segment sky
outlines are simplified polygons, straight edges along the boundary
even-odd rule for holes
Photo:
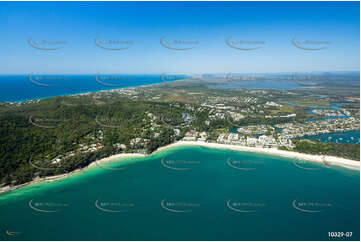
[[[229,72],[246,73],[336,71],[359,71],[360,63],[360,2],[44,2],[0,2],[0,74],[25,74],[29,73],[60,74],[128,73],[137,74],[180,73],[225,73]],[[53,50],[48,48],[60,48]]]

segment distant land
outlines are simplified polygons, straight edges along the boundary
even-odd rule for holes
[[[208,74],[176,73],[150,74],[79,74],[75,75],[71,74],[40,74],[30,73],[28,74],[0,75],[0,83],[2,87],[0,91],[0,102],[20,102],[37,99],[41,99],[59,96],[63,96],[108,90],[165,83],[190,78],[210,81],[214,80],[223,88],[237,88],[242,87],[250,89],[275,88],[276,89],[298,88],[308,86],[320,87],[324,86],[329,88],[331,86],[335,87],[348,86],[359,87],[360,79],[360,75],[359,71],[347,71],[343,72],[310,72],[294,73],[290,72],[280,73],[230,73]],[[30,88],[33,91],[29,92]]]
[[[360,130],[360,115],[359,90],[347,81],[333,80],[334,85],[329,85],[330,79],[303,79],[304,85],[287,90],[287,86],[298,81],[291,79],[279,79],[278,84],[272,88],[242,87],[242,83],[261,82],[248,77],[228,75],[223,78],[213,79],[194,77],[183,79],[178,76],[162,76],[138,76],[137,82],[144,84],[150,80],[163,82],[137,87],[121,88],[68,96],[60,96],[51,98],[21,102],[3,102],[0,106],[0,140],[3,144],[0,157],[0,184],[7,189],[44,177],[64,174],[85,167],[96,160],[116,154],[128,153],[149,154],[162,147],[180,140],[187,141],[195,141],[292,151],[322,156],[335,156],[340,158],[359,161],[359,137],[355,136],[348,143],[338,142],[332,143],[303,138],[316,135]],[[102,83],[113,84],[118,81],[128,80],[129,76],[108,76],[91,82],[93,86]],[[29,85],[37,86],[44,93],[57,86],[42,86],[29,82]],[[92,80],[77,76],[79,82],[75,84],[88,83]],[[47,84],[49,78],[35,80]],[[222,88],[225,84],[233,86],[232,88]],[[16,90],[21,93],[28,89],[24,88]],[[24,83],[24,79],[17,79],[19,83]],[[312,89],[306,85],[312,81]]]

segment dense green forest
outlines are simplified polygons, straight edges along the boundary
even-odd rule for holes
[[[294,151],[303,153],[319,155],[327,155],[332,156],[341,157],[354,160],[360,160],[360,145],[358,144],[346,144],[326,143],[309,141],[305,141],[299,140],[301,141],[295,141],[296,146],[294,149]]]
[[[79,104],[76,99],[66,98],[55,98],[38,103],[22,105],[18,107],[8,106],[1,106],[0,111],[0,185],[19,184],[32,180],[37,177],[61,174],[87,165],[93,161],[120,152],[138,152],[149,153],[176,140],[173,124],[178,122],[184,110],[164,103],[138,102],[126,100],[119,100],[105,104],[92,104],[84,98]],[[140,138],[145,141],[130,145],[131,139]],[[184,127],[179,127],[181,133],[178,138],[182,137]],[[117,146],[113,144],[126,144],[126,148]],[[154,120],[148,117],[151,112],[154,116]],[[54,162],[58,157],[61,162]],[[156,132],[158,137],[153,137]]]
[[[139,89],[130,95],[120,95],[116,93],[93,94],[76,96],[58,97],[32,102],[27,102],[19,104],[0,103],[0,186],[22,184],[36,178],[66,173],[86,166],[93,161],[119,153],[152,153],[158,148],[182,139],[188,131],[193,130],[200,132],[207,132],[209,142],[215,142],[220,133],[227,132],[234,126],[244,126],[254,124],[272,124],[291,122],[297,122],[311,118],[310,114],[301,106],[266,107],[262,105],[270,98],[292,101],[300,99],[304,102],[311,102],[307,98],[300,94],[275,91],[267,91],[268,96],[264,96],[264,91],[215,90],[196,85],[192,86],[184,85],[179,89],[165,86],[160,89]],[[356,144],[337,144],[296,141],[295,151],[305,153],[337,156],[356,160],[360,159],[360,146]],[[210,99],[213,105],[219,103],[227,105],[233,105],[238,109],[246,109],[253,107],[253,111],[240,120],[230,122],[231,117],[210,119],[211,108],[200,105]],[[291,113],[297,114],[297,118],[277,118],[266,119],[264,115],[282,115]],[[243,101],[255,95],[261,105],[257,105]],[[354,108],[359,110],[357,104]],[[155,96],[160,99],[154,100]]]

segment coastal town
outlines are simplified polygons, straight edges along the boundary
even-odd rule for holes
[[[233,128],[232,132],[221,128],[209,131],[201,131],[196,129],[191,123],[195,121],[195,117],[188,113],[181,113],[181,122],[176,125],[170,123],[150,112],[146,111],[146,118],[142,120],[145,122],[143,131],[141,136],[132,138],[127,144],[123,143],[113,143],[114,147],[125,152],[133,152],[147,154],[146,149],[151,139],[158,139],[161,135],[161,129],[165,127],[171,129],[174,133],[175,140],[206,142],[213,143],[265,148],[276,148],[283,147],[289,149],[295,148],[294,140],[302,137],[337,132],[344,132],[360,129],[360,120],[350,116],[346,118],[324,119],[301,122],[289,122],[270,125],[264,124],[240,126],[230,126]],[[96,120],[101,127],[95,135],[86,135],[87,143],[79,144],[77,150],[68,152],[67,154],[56,157],[51,160],[51,164],[58,164],[62,159],[74,156],[76,152],[94,152],[103,148],[102,141],[104,138],[104,133],[102,129],[117,128],[117,126],[106,124],[110,120],[102,118]],[[230,117],[232,121],[238,121],[242,118],[241,114],[230,111],[223,104],[212,106],[203,104],[198,111],[205,107],[214,109],[207,110],[210,114],[208,119],[203,122],[208,126],[216,119],[225,120]],[[190,111],[194,111],[195,107],[186,104],[186,110]],[[355,137],[350,137],[353,139],[360,139]],[[222,112],[214,111],[216,110],[222,110]]]
[[[213,88],[214,81],[204,80],[186,80],[146,87],[133,87],[80,94],[46,100],[31,100],[19,103],[1,103],[0,110],[16,115],[16,110],[25,110],[16,128],[23,127],[26,122],[26,131],[33,137],[47,137],[45,143],[23,141],[25,145],[38,152],[24,155],[16,159],[30,170],[25,177],[23,173],[5,174],[2,184],[17,185],[49,175],[60,175],[67,171],[87,166],[92,162],[117,154],[130,154],[149,155],[163,147],[180,142],[189,142],[196,144],[223,145],[241,149],[250,148],[277,151],[329,154],[352,160],[360,160],[355,147],[360,141],[359,135],[350,136],[350,145],[342,149],[344,144],[340,138],[338,146],[323,147],[324,142],[317,142],[311,138],[318,135],[328,135],[329,141],[336,132],[343,133],[360,130],[360,122],[359,99],[350,95],[343,97],[336,95],[329,96],[302,90],[250,89],[229,89]],[[297,145],[299,140],[315,146],[311,148]],[[13,133],[9,133],[2,138],[12,137]],[[39,111],[33,111],[32,106],[37,106]],[[11,118],[8,123],[13,125]],[[63,110],[55,113],[54,110]]]
[[[272,148],[285,147],[290,149],[294,148],[294,140],[301,137],[338,132],[343,132],[360,129],[359,111],[356,112],[343,108],[335,110],[329,107],[313,109],[307,109],[303,112],[311,115],[308,120],[297,120],[297,116],[296,112],[292,112],[291,106],[281,102],[265,100],[261,96],[271,93],[267,90],[249,90],[243,92],[243,96],[224,96],[220,95],[207,97],[207,94],[203,92],[196,93],[198,99],[203,101],[198,105],[190,104],[184,104],[181,117],[177,119],[177,124],[162,119],[163,123],[168,127],[173,129],[175,136],[181,136],[183,141],[198,141],[246,146]],[[207,131],[194,125],[199,113],[207,113],[207,118],[202,120],[203,124],[209,129]],[[158,117],[154,114],[147,112],[148,117],[151,118],[150,125],[152,131],[157,129],[159,126],[157,122]],[[240,121],[245,120],[250,117],[254,117],[258,119],[258,124],[250,125],[242,125],[236,124]],[[145,147],[150,139],[144,139],[141,137],[136,137],[130,145],[138,144]],[[133,99],[137,99],[141,97],[141,91],[134,89],[131,94]],[[223,128],[219,127],[215,128],[212,123],[223,122],[227,124],[232,130],[226,127]],[[280,121],[270,124],[263,124],[276,119]],[[124,92],[120,91],[122,95],[129,95],[129,91]],[[285,94],[294,96],[296,93],[286,92]],[[161,99],[163,94],[158,94],[156,99]],[[158,138],[160,134],[156,132],[153,137]],[[266,115],[271,113],[276,113],[280,115]],[[194,93],[187,93],[193,97]],[[353,136],[352,139],[360,139]],[[180,105],[170,104],[178,107]]]
[[[206,241],[360,241],[360,118],[360,1],[207,1],[120,1],[24,1],[12,0],[0,2],[1,29],[0,64],[0,241],[119,241],[186,241]]]

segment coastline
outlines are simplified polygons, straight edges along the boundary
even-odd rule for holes
[[[101,163],[105,163],[117,158],[139,157],[145,157],[147,156],[143,154],[133,153],[123,153],[114,155],[95,161],[91,162],[88,166],[81,168],[79,168],[71,172],[63,174],[53,176],[49,176],[33,180],[26,183],[14,186],[9,186],[1,187],[0,190],[0,196],[3,194],[7,193],[26,186],[31,185],[42,182],[51,182],[61,180],[66,178],[72,175],[81,173],[89,168],[96,166]]]
[[[98,93],[117,92],[123,90],[139,88],[153,87],[156,86],[170,83],[182,81],[186,81],[190,80],[189,78],[187,79],[183,79],[172,81],[166,82],[164,81],[148,84],[139,85],[122,87],[118,87],[107,89],[100,89],[92,91],[84,91],[73,93],[67,93],[59,95],[53,96],[48,96],[36,98],[20,100],[10,101],[0,101],[0,103],[17,104],[23,104],[33,102],[37,102],[57,97],[64,97],[83,96],[90,95]]]
[[[94,91],[87,91],[70,94],[66,94],[53,96],[48,96],[39,98],[29,99],[20,100],[12,101],[0,101],[0,103],[17,104],[23,104],[32,102],[38,102],[49,99],[59,97],[69,97],[84,96],[99,93],[115,92],[126,89],[132,89],[140,87],[142,88],[151,86],[160,85],[163,83],[153,83],[155,84],[150,84],[135,86],[131,86],[122,88],[106,89],[101,89]]]
[[[65,179],[71,175],[80,173],[91,167],[97,166],[101,163],[105,163],[118,158],[143,157],[143,158],[174,147],[187,146],[198,146],[210,148],[222,149],[246,152],[262,153],[267,154],[296,159],[300,159],[304,160],[318,163],[323,164],[330,164],[343,167],[349,169],[355,169],[360,170],[360,162],[352,160],[331,156],[324,156],[307,154],[290,151],[280,150],[273,148],[261,148],[244,146],[225,144],[211,143],[200,141],[179,141],[159,148],[151,154],[148,155],[136,153],[123,153],[117,154],[92,162],[86,167],[77,169],[69,173],[58,175],[40,178],[26,183],[15,186],[7,186],[0,188],[0,196],[5,193],[7,193],[23,187],[41,182],[50,182]]]
[[[251,152],[262,153],[276,155],[283,157],[313,161],[319,163],[326,163],[334,165],[341,166],[347,168],[351,167],[355,168],[360,169],[360,162],[343,158],[332,156],[324,156],[308,154],[295,152],[291,151],[279,150],[275,148],[264,148],[252,147],[236,145],[225,144],[211,143],[200,141],[178,141],[178,142],[170,144],[166,146],[162,147],[157,150],[158,151],[172,147],[175,147],[184,145],[188,145],[201,146],[211,148],[225,149],[238,151]]]

